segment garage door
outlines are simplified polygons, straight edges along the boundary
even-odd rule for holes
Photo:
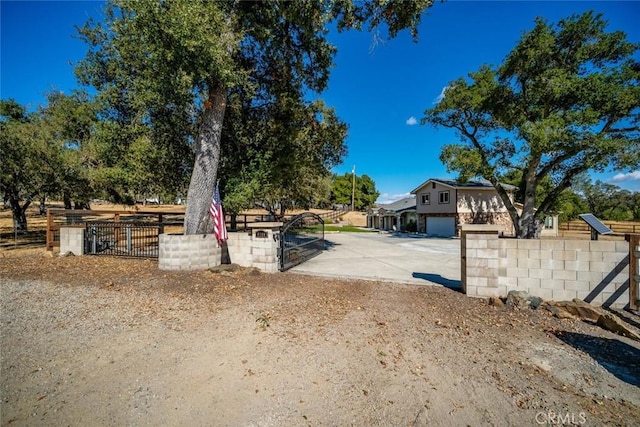
[[[455,218],[449,217],[427,217],[427,234],[430,235],[445,237],[452,237],[456,235],[455,228]]]

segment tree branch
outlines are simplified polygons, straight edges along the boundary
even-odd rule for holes
[[[571,182],[574,177],[588,170],[588,167],[581,165],[571,169],[565,175],[561,181],[545,198],[539,206],[534,216],[537,218],[540,214],[546,213],[555,202],[562,192],[571,186],[572,182]]]

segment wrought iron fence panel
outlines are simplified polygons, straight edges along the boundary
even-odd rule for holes
[[[148,258],[158,258],[158,248],[159,236],[163,231],[163,225],[156,223],[134,222],[90,222],[86,224],[85,241],[85,254],[92,255],[101,255]]]
[[[280,237],[280,270],[284,271],[309,259],[321,253],[324,249],[324,221],[319,215],[309,212],[297,215],[293,217],[282,226]]]

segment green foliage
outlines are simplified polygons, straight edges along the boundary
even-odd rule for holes
[[[409,232],[417,232],[417,225],[416,221],[412,220],[411,220],[404,226],[404,230],[402,231]]]
[[[615,185],[598,181],[592,184],[590,180],[583,180],[573,185],[575,189],[580,192],[583,201],[584,211],[592,213],[600,219],[620,221],[625,220],[638,219],[640,195],[639,191],[634,193],[623,189]]]
[[[297,1],[256,2],[185,0],[166,2],[150,0],[108,1],[104,25],[89,22],[78,31],[90,48],[86,58],[76,69],[81,82],[97,89],[103,117],[112,122],[99,137],[100,144],[114,153],[106,179],[117,179],[128,175],[134,164],[143,169],[138,174],[142,182],[148,182],[149,164],[144,160],[149,156],[164,175],[154,184],[164,188],[180,188],[191,174],[184,233],[206,232],[208,218],[207,209],[217,178],[222,177],[225,196],[234,212],[255,197],[273,210],[297,204],[315,204],[327,199],[327,171],[343,157],[346,127],[331,110],[319,102],[307,102],[308,95],[321,92],[326,86],[336,49],[326,39],[328,22],[336,20],[340,29],[370,27],[387,24],[390,38],[406,27],[415,35],[423,9],[431,6],[432,0],[414,2]],[[133,154],[129,163],[123,161],[130,150]]]
[[[324,232],[352,232],[361,233],[372,232],[372,230],[368,230],[363,228],[348,225],[342,226],[329,225],[327,226],[325,222]]]
[[[495,186],[509,210],[519,237],[526,238],[536,237],[543,216],[558,210],[563,196],[575,177],[589,170],[602,171],[609,167],[625,170],[640,167],[640,86],[640,68],[633,57],[639,46],[628,41],[622,32],[605,32],[606,23],[600,16],[591,12],[561,20],[555,27],[538,18],[533,29],[525,34],[500,67],[483,66],[476,72],[450,83],[443,99],[438,105],[425,111],[424,123],[456,129],[463,142],[444,147],[440,158],[450,171],[457,171],[462,178],[482,176]],[[505,175],[519,179],[520,195],[524,208],[520,215],[498,183]]]
[[[0,181],[0,191],[12,208],[14,218],[22,229],[27,229],[25,210],[36,197],[43,200],[47,197],[62,196],[69,208],[73,199],[79,206],[87,203],[93,193],[89,170],[91,165],[87,150],[96,121],[95,113],[85,93],[75,92],[68,96],[58,93],[52,93],[47,96],[48,105],[31,114],[26,114],[25,109],[12,100],[0,102],[2,119],[0,158],[4,159]]]
[[[376,190],[375,183],[368,175],[364,174],[361,176],[346,173],[341,176],[334,174],[332,181],[331,196],[331,203],[351,206],[352,200],[352,194],[354,197],[355,210],[364,210],[374,205],[380,193]]]

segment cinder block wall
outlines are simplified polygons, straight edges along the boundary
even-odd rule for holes
[[[186,235],[160,234],[159,239],[159,248],[158,267],[162,270],[204,270],[221,264],[221,250],[218,246],[218,242],[213,234],[201,235]]]
[[[227,243],[231,262],[244,267],[254,267],[264,272],[275,272],[279,271],[279,260],[278,256],[279,242],[279,229],[261,229],[250,232],[229,233],[229,237]]]
[[[629,243],[624,241],[544,240],[500,239],[496,232],[483,232],[463,231],[461,245],[462,290],[469,296],[485,297],[492,296],[504,296],[511,290],[523,290],[547,300],[568,300],[578,298],[595,305],[622,308],[629,304]]]
[[[201,235],[183,235],[161,234],[159,238],[159,253],[158,262],[160,270],[202,270],[221,265],[221,250],[216,239],[213,234]],[[244,267],[255,267],[264,272],[279,272],[279,226],[272,229],[255,229],[250,232],[229,233],[227,242],[231,262]],[[61,253],[72,252],[76,255],[84,255],[84,228],[62,227],[60,232],[61,248]]]

